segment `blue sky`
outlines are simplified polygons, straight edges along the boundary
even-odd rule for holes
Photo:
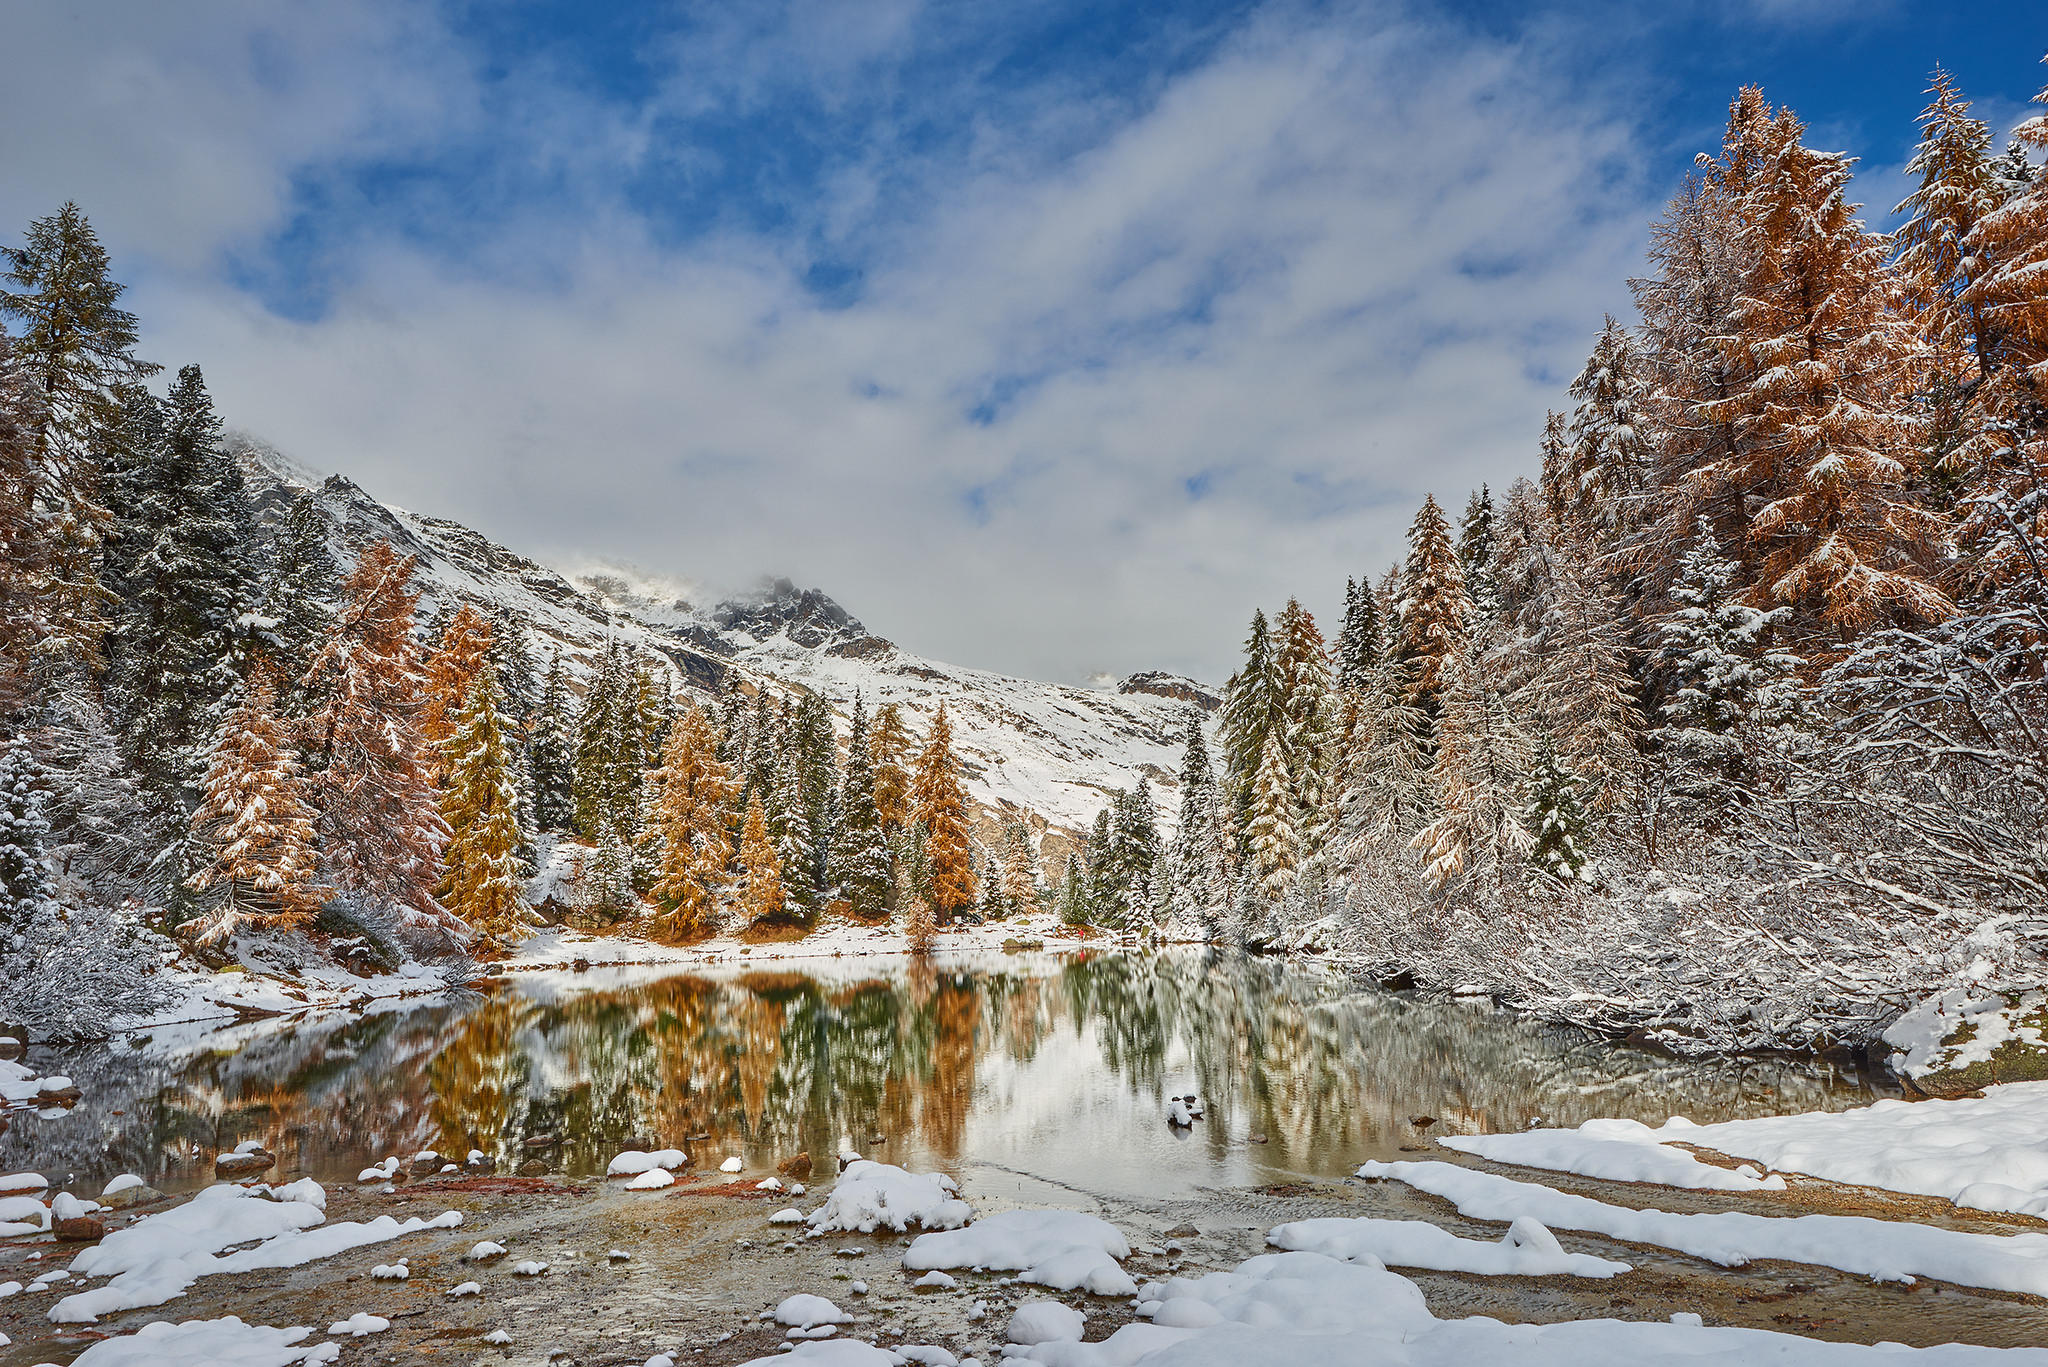
[[[885,635],[938,657],[1069,680],[1159,666],[1219,677],[1250,608],[1295,594],[1328,613],[1349,573],[1378,573],[1424,491],[1447,501],[1530,470],[1536,435],[1606,310],[1624,311],[1647,220],[1718,133],[1729,96],[1746,80],[1800,110],[1816,143],[1857,152],[1873,222],[1896,201],[1929,67],[1943,62],[2002,133],[2048,77],[2042,6],[1771,0],[1625,5],[1366,3],[663,3],[143,3],[108,3],[27,9],[0,163],[0,232],[76,197],[108,237],[158,360],[202,362],[231,420],[396,502],[456,517],[559,564],[608,557],[719,588],[771,571],[823,585]]]

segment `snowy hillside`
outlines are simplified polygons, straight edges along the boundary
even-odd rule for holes
[[[416,577],[426,616],[463,601],[514,614],[528,624],[537,659],[559,647],[578,675],[588,670],[610,639],[668,663],[678,684],[702,699],[738,689],[803,687],[823,695],[844,721],[857,691],[873,706],[896,702],[917,734],[942,702],[953,721],[971,796],[986,808],[1033,814],[1050,826],[1076,832],[1092,821],[1109,790],[1149,779],[1169,824],[1176,808],[1175,779],[1187,706],[1213,707],[1214,693],[1193,681],[1162,674],[1133,675],[1121,691],[1095,690],[1031,681],[919,658],[876,635],[827,595],[777,579],[749,597],[705,604],[693,584],[595,561],[570,577],[506,549],[461,524],[382,504],[341,475],[324,479],[269,448],[247,441],[238,444],[264,515],[276,515],[299,490],[311,490],[332,528],[332,545],[344,557],[379,537],[420,559]]]

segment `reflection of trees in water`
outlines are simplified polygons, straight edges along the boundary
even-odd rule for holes
[[[1139,1096],[1194,1087],[1210,1107],[1199,1141],[1218,1151],[1249,1130],[1269,1134],[1274,1164],[1318,1167],[1413,1134],[1408,1118],[1427,1111],[1443,1120],[1435,1134],[1625,1114],[1656,1122],[1677,1111],[1701,1118],[1847,1104],[1857,1093],[1826,1066],[1809,1061],[1681,1062],[1584,1039],[1487,1011],[1357,989],[1335,974],[1278,962],[1193,953],[984,963],[937,968],[918,960],[863,979],[828,982],[794,971],[733,978],[677,975],[626,987],[565,990],[550,998],[508,982],[494,995],[369,1016],[235,1027],[171,1062],[141,1050],[71,1051],[53,1062],[79,1079],[87,1099],[63,1121],[22,1120],[0,1140],[0,1167],[201,1174],[196,1156],[251,1137],[317,1171],[347,1170],[378,1156],[432,1146],[458,1158],[471,1147],[516,1163],[529,1136],[560,1135],[572,1169],[597,1170],[622,1146],[711,1136],[710,1158],[751,1146],[762,1157],[808,1150],[824,1166],[842,1141],[915,1134],[938,1159],[965,1152],[978,1060],[986,1053],[1029,1068],[1043,1041],[1064,1030],[1092,1043],[1098,1067]]]

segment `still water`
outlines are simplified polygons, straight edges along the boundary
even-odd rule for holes
[[[126,1170],[169,1190],[209,1179],[211,1155],[253,1138],[281,1156],[278,1173],[344,1181],[385,1153],[485,1151],[508,1170],[533,1154],[529,1138],[560,1136],[544,1154],[569,1173],[598,1173],[621,1147],[689,1146],[702,1162],[740,1154],[754,1173],[805,1150],[826,1170],[842,1146],[915,1168],[976,1169],[976,1186],[1053,1187],[1128,1199],[1347,1174],[1365,1158],[1394,1156],[1417,1139],[1416,1117],[1436,1117],[1431,1136],[1629,1116],[1654,1124],[1679,1113],[1703,1122],[1767,1113],[1852,1106],[1872,1099],[1868,1083],[1821,1060],[1678,1061],[1479,1008],[1376,991],[1316,966],[1190,953],[823,959],[709,971],[606,970],[513,974],[483,992],[392,1004],[372,1014],[168,1029],[90,1049],[35,1051],[44,1072],[68,1072],[87,1094],[70,1113],[22,1115],[0,1139],[0,1172],[31,1168],[80,1186]],[[1207,1115],[1189,1132],[1166,1124],[1167,1100],[1190,1092],[1202,1097]]]

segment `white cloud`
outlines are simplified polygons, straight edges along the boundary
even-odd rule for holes
[[[74,193],[133,262],[152,355],[201,361],[229,419],[398,503],[462,519],[517,548],[567,559],[595,553],[725,583],[768,570],[824,586],[876,630],[938,658],[1069,679],[1155,666],[1221,676],[1251,608],[1296,594],[1331,611],[1346,575],[1383,569],[1425,490],[1447,501],[1532,469],[1539,427],[1605,310],[1621,308],[1649,207],[1621,118],[1546,75],[1547,52],[1485,41],[1384,8],[1316,18],[1270,11],[1143,102],[1064,110],[979,125],[963,150],[913,157],[879,133],[875,158],[840,172],[815,219],[868,249],[866,287],[852,307],[826,309],[800,288],[801,250],[729,230],[674,248],[620,206],[618,169],[699,151],[650,143],[648,110],[610,113],[544,82],[521,85],[517,155],[562,158],[574,193],[495,216],[459,265],[394,223],[350,240],[328,312],[312,323],[275,318],[207,265],[218,251],[277,227],[294,173],[335,158],[476,133],[507,97],[483,91],[447,35],[399,18],[299,19],[284,87],[180,57],[178,44],[142,33],[102,60],[45,33],[71,75],[99,90],[139,64],[160,126],[132,135],[114,99],[28,157],[10,136],[0,168],[14,222]],[[844,33],[815,30],[791,61],[869,74],[914,19],[906,9]],[[918,212],[884,214],[874,181],[910,178]],[[1049,160],[1032,141],[1054,124],[1084,152]],[[256,7],[224,11],[218,34],[259,27]],[[213,190],[180,198],[173,183],[198,164]],[[101,152],[105,162],[71,189],[64,168]],[[995,420],[969,417],[994,385]]]

